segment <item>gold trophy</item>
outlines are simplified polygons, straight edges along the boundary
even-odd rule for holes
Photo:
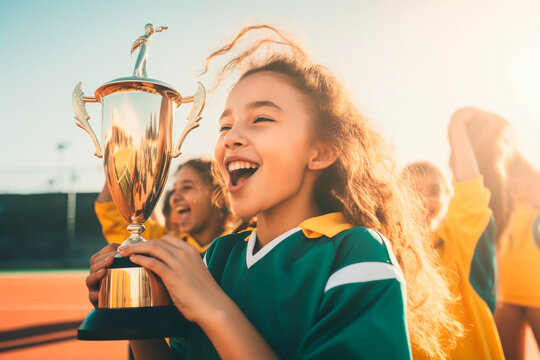
[[[146,68],[148,48],[154,33],[168,29],[164,26],[154,29],[152,24],[146,24],[145,33],[133,43],[131,53],[140,48],[132,76],[109,81],[97,89],[94,97],[84,96],[79,82],[73,91],[73,102],[76,124],[89,134],[96,148],[95,155],[103,160],[107,184],[114,202],[123,217],[130,224],[127,228],[131,235],[122,245],[130,245],[145,241],[140,234],[144,231],[144,223],[151,214],[159,198],[167,179],[171,159],[179,156],[181,147],[188,133],[199,126],[200,115],[204,107],[206,91],[200,82],[194,96],[182,97],[179,92],[166,83],[147,77]],[[98,307],[87,316],[78,330],[78,340],[114,340],[168,337],[182,335],[191,325],[172,304],[169,295],[160,279],[153,273],[117,254],[100,285]],[[97,138],[88,121],[90,118],[85,108],[86,102],[98,102],[102,104],[102,137],[103,151]],[[182,104],[194,102],[187,123],[177,144],[173,144],[175,108]]]

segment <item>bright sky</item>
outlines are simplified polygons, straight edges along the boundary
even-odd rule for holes
[[[3,33],[0,54],[0,155],[0,193],[23,193],[74,190],[81,191],[99,191],[105,181],[101,161],[93,156],[93,145],[88,135],[74,125],[71,97],[74,86],[81,80],[86,95],[91,95],[100,85],[115,78],[131,75],[136,57],[129,57],[129,49],[134,40],[143,33],[146,22],[170,27],[167,31],[156,34],[150,47],[148,76],[169,83],[184,95],[190,95],[195,90],[196,74],[209,54],[231,39],[242,26],[263,22],[275,25],[295,35],[317,62],[324,64],[334,71],[350,91],[358,107],[370,118],[394,146],[399,165],[416,160],[430,160],[446,169],[449,150],[446,134],[447,122],[453,111],[464,105],[472,105],[498,113],[511,121],[516,129],[522,151],[540,167],[540,147],[537,140],[540,134],[540,1],[425,0],[273,1],[221,0],[207,1],[67,1],[16,1],[0,0],[0,21]],[[202,125],[188,136],[183,149],[184,154],[172,166],[190,157],[203,155],[212,156],[217,133],[217,119],[222,110],[224,97],[216,93],[203,115]],[[101,109],[99,104],[87,104],[92,124],[99,137]],[[189,108],[177,110],[177,120],[183,124]],[[201,78],[204,84],[211,88],[213,78]],[[58,144],[65,144],[64,150],[58,150]]]

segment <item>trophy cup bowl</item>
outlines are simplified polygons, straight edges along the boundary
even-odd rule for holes
[[[130,245],[145,241],[141,235],[144,230],[144,223],[151,214],[159,198],[167,179],[171,159],[180,155],[181,146],[188,133],[198,126],[206,95],[204,87],[199,83],[195,96],[183,98],[180,93],[164,82],[146,77],[146,54],[139,55],[133,76],[113,80],[96,89],[94,97],[85,97],[81,89],[81,83],[77,84],[73,93],[73,104],[79,127],[88,132],[96,148],[95,156],[103,158],[106,181],[113,200],[121,215],[129,223],[128,230],[132,235],[121,245]],[[183,335],[194,325],[185,319],[172,303],[165,287],[158,276],[125,258],[117,255],[100,284],[98,306],[85,318],[78,331],[78,340],[114,340],[159,338]],[[102,104],[102,136],[103,151],[97,138],[88,122],[90,118],[85,108],[86,102],[98,102]],[[175,121],[175,109],[183,103],[194,103],[177,145],[173,140]],[[141,50],[146,52],[150,37],[145,37],[148,33],[140,37],[133,46],[141,39],[146,39]]]

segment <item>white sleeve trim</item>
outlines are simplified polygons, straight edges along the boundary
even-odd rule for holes
[[[390,279],[396,279],[404,284],[404,280],[400,270],[391,264],[380,262],[363,262],[349,265],[344,267],[332,274],[328,280],[325,288],[325,292],[333,288],[341,285]]]
[[[205,252],[203,259],[203,261],[206,267],[208,268],[207,259],[207,255]]]

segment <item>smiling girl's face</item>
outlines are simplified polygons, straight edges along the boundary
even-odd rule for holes
[[[215,147],[215,157],[230,193],[232,206],[236,214],[243,218],[247,218],[288,205],[295,201],[304,188],[306,180],[313,176],[308,166],[309,159],[313,157],[316,150],[310,135],[311,120],[308,109],[309,99],[292,84],[287,76],[269,71],[262,71],[247,76],[238,82],[229,94],[224,111],[219,121],[220,136]]]
[[[212,191],[198,172],[190,166],[182,166],[176,175],[175,191],[171,198],[171,213],[176,213],[175,217],[177,221],[179,233],[189,233],[192,235],[199,233],[205,228],[216,213],[219,214],[220,210],[212,205]]]

